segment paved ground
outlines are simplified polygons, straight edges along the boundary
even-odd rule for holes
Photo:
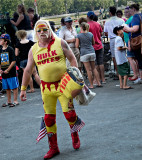
[[[103,88],[97,88],[93,90],[97,94],[94,100],[87,106],[80,106],[75,102],[76,110],[79,116],[84,120],[86,124],[79,134],[81,141],[81,147],[79,151],[75,151],[72,147],[70,134],[69,127],[62,113],[61,108],[58,102],[57,109],[58,140],[58,142],[61,154],[52,160],[142,160],[142,129],[141,125],[142,121],[142,85],[132,85],[135,89],[127,90],[123,90],[118,88],[119,81],[115,81],[109,78]],[[46,137],[36,144],[36,139],[39,131],[41,120],[41,116],[43,116],[42,102],[41,99],[40,90],[37,88],[35,93],[29,94],[27,96],[28,98],[26,102],[20,102],[20,105],[13,108],[8,107],[4,108],[0,107],[0,160],[42,160],[44,155],[48,149],[48,141]],[[0,97],[0,106],[6,101],[6,97]]]

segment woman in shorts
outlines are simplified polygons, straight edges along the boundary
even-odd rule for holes
[[[99,77],[98,72],[95,67],[95,60],[96,58],[95,51],[92,45],[96,44],[95,43],[93,35],[91,32],[87,32],[89,31],[89,24],[85,23],[87,22],[82,22],[81,25],[80,23],[81,33],[77,35],[76,42],[76,46],[78,49],[80,45],[80,60],[84,65],[87,72],[88,77],[90,85],[88,86],[90,89],[94,88],[93,83],[94,79],[96,79],[97,85],[97,86],[101,86],[101,84],[99,80]]]

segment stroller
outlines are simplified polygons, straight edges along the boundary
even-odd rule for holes
[[[110,44],[107,37],[105,36],[102,37],[103,41],[104,53],[104,60],[103,58],[104,64],[104,68],[106,72],[111,71],[111,55],[110,48]]]
[[[106,72],[111,71],[111,54],[110,49],[109,42],[105,43],[104,44],[104,60],[103,58],[104,64],[104,68]]]

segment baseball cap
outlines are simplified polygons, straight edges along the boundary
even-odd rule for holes
[[[93,11],[89,11],[87,14],[87,15],[90,19],[91,16],[95,16],[95,15]]]
[[[113,29],[113,33],[116,34],[118,33],[116,32],[124,28],[124,26],[117,26]]]
[[[66,17],[64,20],[64,22],[72,22],[72,18],[70,17]]]
[[[2,34],[0,37],[0,39],[5,39],[10,41],[10,37],[9,34]]]

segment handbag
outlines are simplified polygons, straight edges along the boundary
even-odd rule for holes
[[[75,97],[76,100],[79,105],[85,106],[89,104],[94,98],[96,95],[96,93],[91,91],[85,84],[80,93],[80,94]]]
[[[141,17],[139,14],[140,20],[140,26],[141,30],[140,28],[141,34],[140,35],[134,38],[132,38],[132,32],[131,34],[130,45],[132,50],[137,50],[141,48],[142,46],[142,22]]]

